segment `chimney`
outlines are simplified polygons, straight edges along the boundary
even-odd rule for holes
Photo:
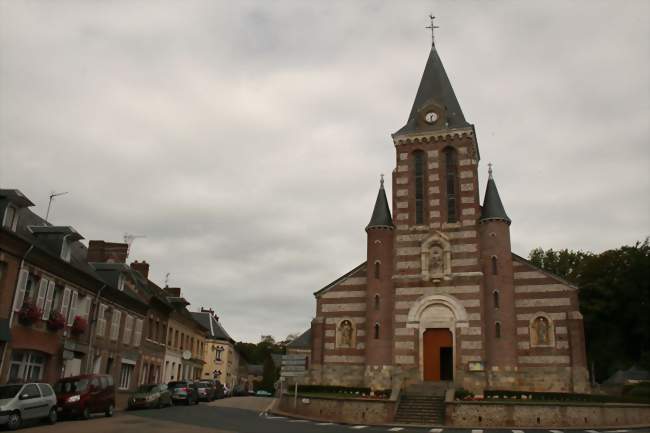
[[[179,287],[165,287],[164,290],[167,294],[168,296],[173,297],[180,297],[181,295],[181,288]]]
[[[91,240],[89,243],[87,257],[88,262],[111,263],[125,263],[128,253],[128,244],[124,243],[113,243],[100,240]]]
[[[131,269],[132,269],[138,272],[146,278],[148,279],[149,269],[149,264],[145,261],[139,262],[136,260],[130,264]]]
[[[209,313],[213,315],[214,315],[214,312],[212,308],[209,308],[201,307],[201,312]]]

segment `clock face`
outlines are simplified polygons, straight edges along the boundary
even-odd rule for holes
[[[435,123],[438,118],[438,114],[432,111],[425,114],[425,121],[430,124],[431,124]]]

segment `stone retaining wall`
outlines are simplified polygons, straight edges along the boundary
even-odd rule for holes
[[[586,427],[640,425],[650,425],[650,405],[624,404],[581,404],[553,403],[545,404],[525,402],[508,403],[490,402],[447,402],[445,410],[446,424],[451,426],[466,427],[497,427],[501,426],[526,427]]]
[[[383,424],[392,422],[396,408],[395,401],[385,400],[361,399],[326,398],[321,397],[315,398],[298,396],[296,408],[294,405],[294,395],[285,394],[281,397],[277,409],[283,412],[294,414],[298,417],[304,417],[318,419],[324,419],[335,422],[362,424]]]

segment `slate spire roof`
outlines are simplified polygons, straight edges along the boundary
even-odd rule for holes
[[[400,129],[396,134],[442,129],[467,127],[472,125],[467,123],[436,48],[432,46],[409,117],[405,126]],[[433,105],[438,106],[445,110],[439,121],[429,124],[418,119],[426,113],[421,112]]]
[[[380,181],[380,187],[370,222],[366,227],[366,230],[373,228],[387,228],[392,229],[394,227],[389,207],[384,188],[383,174]]]
[[[480,221],[482,222],[490,220],[502,220],[509,224],[511,223],[511,219],[507,215],[499,195],[493,176],[491,164],[489,164],[489,171],[488,169],[489,176],[488,180],[482,208]]]

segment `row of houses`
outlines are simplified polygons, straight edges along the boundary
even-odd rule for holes
[[[199,312],[192,312],[179,287],[161,287],[149,279],[149,264],[145,261],[134,261],[128,264],[129,247],[127,243],[90,240],[87,246],[81,241],[84,237],[72,227],[52,225],[30,210],[34,204],[17,189],[0,189],[0,368],[0,383],[23,381],[40,381],[52,383],[60,378],[87,373],[109,374],[113,376],[120,402],[126,401],[126,395],[140,384],[165,382],[177,380],[218,379],[229,387],[249,382],[247,367],[235,349],[233,340],[224,329],[212,309],[201,308]]]

